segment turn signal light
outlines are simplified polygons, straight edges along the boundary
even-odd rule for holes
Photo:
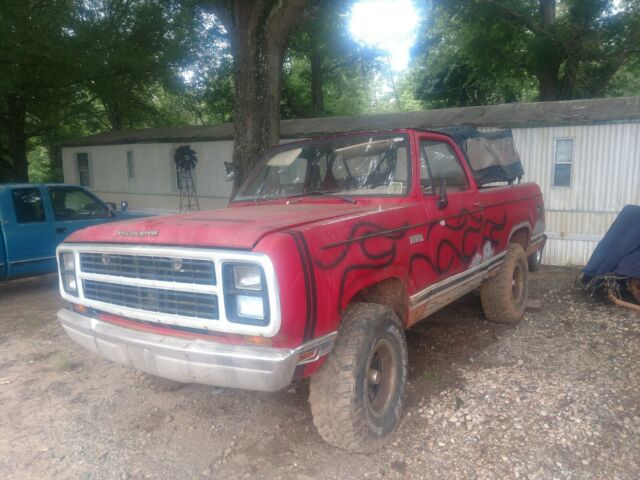
[[[88,311],[87,307],[83,305],[73,304],[72,304],[75,311],[79,313],[85,313]]]

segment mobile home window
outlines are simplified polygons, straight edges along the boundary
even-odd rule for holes
[[[554,172],[553,187],[571,187],[572,168],[574,153],[574,139],[559,138],[555,140],[554,167]]]
[[[78,175],[79,181],[81,186],[91,186],[91,182],[90,167],[89,162],[88,153],[77,153],[76,155]]]
[[[127,151],[126,153],[127,167],[128,179],[134,179],[135,177],[134,157],[132,151]]]

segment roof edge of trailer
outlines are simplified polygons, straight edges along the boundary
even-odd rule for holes
[[[281,139],[295,139],[317,137],[342,133],[373,131],[386,131],[405,128],[433,130],[455,126],[469,126],[479,128],[518,128],[572,125],[586,125],[640,122],[640,97],[616,97],[608,98],[530,103],[513,103],[496,105],[426,110],[421,111],[334,117],[321,117],[281,121],[280,135]],[[160,143],[188,143],[210,141],[233,141],[233,124],[224,124],[150,128],[110,131],[65,142],[61,147],[74,147]]]

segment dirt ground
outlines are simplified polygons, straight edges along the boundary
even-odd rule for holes
[[[521,323],[512,327],[489,324],[483,319],[478,296],[472,294],[407,333],[411,367],[404,419],[388,448],[374,455],[352,455],[324,444],[313,427],[307,399],[308,383],[300,382],[283,391],[272,394],[227,390],[195,385],[172,389],[127,368],[103,361],[69,341],[54,316],[61,305],[54,276],[0,284],[0,478],[13,479],[261,478],[304,479],[328,478],[533,479],[640,479],[640,316],[607,303],[588,301],[573,287],[575,269],[545,268],[532,276],[531,295],[541,300],[542,310],[529,312]]]

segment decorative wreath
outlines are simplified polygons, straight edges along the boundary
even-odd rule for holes
[[[194,169],[198,161],[196,156],[196,152],[188,145],[184,145],[177,148],[174,153],[174,160],[178,169],[183,170],[190,170]]]

